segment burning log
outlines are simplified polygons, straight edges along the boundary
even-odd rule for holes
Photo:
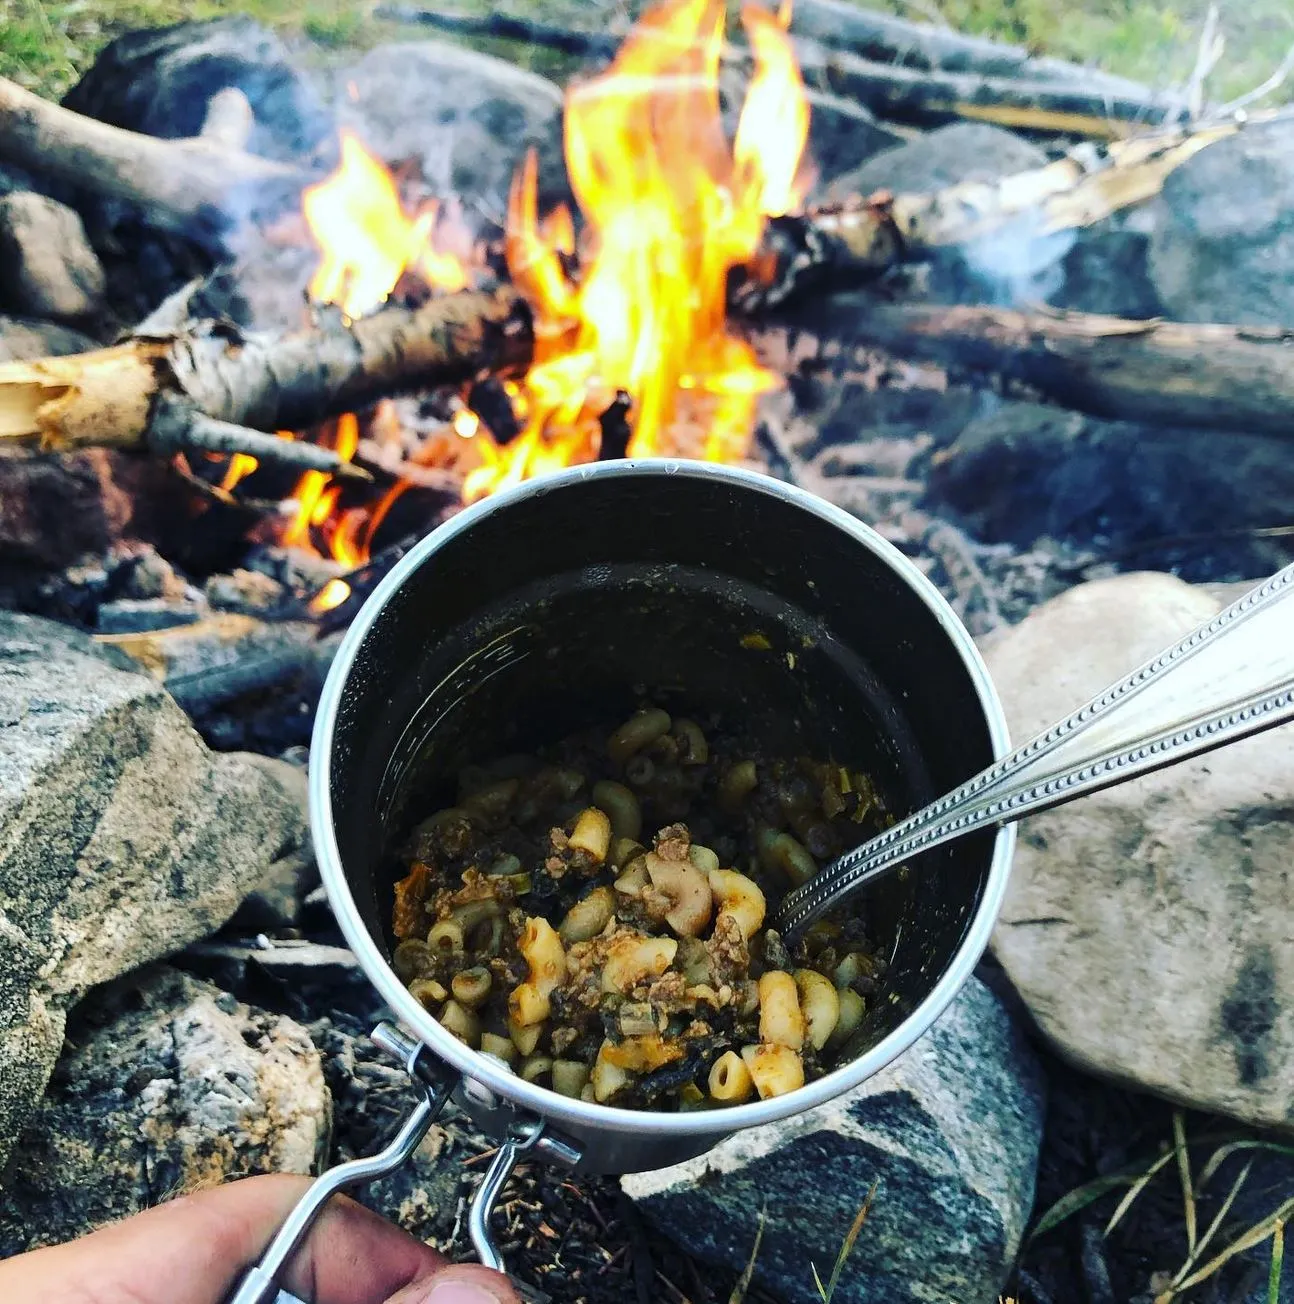
[[[263,211],[294,200],[312,177],[299,170],[243,151],[251,111],[228,95],[216,97],[201,136],[182,140],[164,139],[124,130],[72,112],[0,77],[0,158],[87,191],[124,199],[147,209],[151,220],[187,235],[214,238],[227,223],[255,208]]]
[[[968,246],[1009,233],[1020,241],[1042,238],[1087,225],[1157,195],[1166,177],[1202,149],[1243,129],[1237,120],[1208,126],[1155,133],[1102,146],[1082,145],[1055,162],[996,181],[960,184],[929,194],[884,195],[770,220],[751,276],[734,289],[734,304],[747,312],[766,310],[818,287],[870,281],[903,260],[941,248]],[[1274,114],[1252,116],[1249,122],[1270,121]]]
[[[302,442],[279,439],[266,432],[304,428],[391,394],[465,383],[480,374],[526,367],[532,352],[530,314],[517,293],[502,289],[453,295],[430,300],[417,309],[392,306],[350,323],[334,310],[322,313],[311,328],[274,336],[243,335],[222,323],[198,322],[170,335],[134,337],[119,345],[83,354],[0,364],[0,441],[38,442],[45,450],[64,451],[95,446],[141,449],[167,454],[188,450],[239,453],[334,472],[345,467],[334,453]]]
[[[1054,311],[1027,313],[993,308],[898,305],[868,296],[849,317],[848,333],[854,342],[881,347],[900,355],[993,374],[1008,382],[1026,384],[1057,403],[1098,416],[1218,430],[1290,436],[1294,431],[1294,329],[1131,320],[1074,312]]]

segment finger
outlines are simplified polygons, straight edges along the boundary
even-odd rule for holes
[[[0,1298],[68,1304],[92,1300],[99,1304],[222,1304],[246,1269],[257,1261],[309,1184],[309,1179],[280,1175],[251,1178],[180,1198],[68,1244],[23,1255],[0,1266]],[[412,1281],[424,1279],[445,1263],[442,1256],[387,1221],[342,1196],[328,1203],[288,1266],[282,1285],[313,1304],[379,1304]]]
[[[431,1277],[414,1282],[395,1294],[385,1304],[521,1304],[520,1298],[503,1275],[478,1264],[451,1266],[435,1272]]]

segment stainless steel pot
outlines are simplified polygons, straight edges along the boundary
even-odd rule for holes
[[[363,969],[413,1037],[381,1034],[428,1086],[429,1110],[451,1091],[484,1130],[505,1141],[494,1182],[476,1211],[474,1238],[484,1260],[498,1264],[488,1236],[488,1203],[523,1147],[586,1172],[622,1173],[662,1167],[703,1152],[734,1131],[793,1115],[847,1091],[892,1061],[928,1029],[971,974],[999,912],[1014,842],[1014,826],[973,836],[931,853],[920,872],[888,879],[867,903],[870,931],[888,944],[890,965],[851,1059],[829,1075],[783,1097],[718,1111],[673,1114],[626,1110],[570,1099],[528,1082],[450,1036],[408,992],[390,966],[391,840],[427,811],[428,793],[460,767],[631,709],[637,686],[698,710],[740,714],[770,745],[845,758],[877,775],[895,805],[912,810],[1006,754],[1007,734],[1000,704],[971,638],[936,590],[908,560],[862,523],[815,497],[760,475],[706,464],[653,460],[581,467],[521,485],[461,513],[406,555],[365,604],[337,654],[320,702],[311,755],[310,800],[314,843],[330,904]]]

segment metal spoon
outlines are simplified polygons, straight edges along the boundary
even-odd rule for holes
[[[1258,733],[1294,717],[1294,568],[1292,564],[1244,595],[1238,601],[1064,719],[951,792],[836,861],[786,897],[768,923],[788,941],[794,941],[821,916],[913,855],[988,826],[1005,824]]]

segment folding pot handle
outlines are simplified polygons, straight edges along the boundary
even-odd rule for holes
[[[331,1196],[343,1190],[367,1183],[398,1169],[409,1159],[448,1100],[457,1082],[451,1075],[431,1069],[426,1048],[389,1023],[381,1023],[371,1035],[375,1044],[404,1063],[408,1075],[421,1087],[422,1097],[393,1140],[378,1154],[338,1165],[317,1177],[289,1215],[257,1265],[248,1270],[227,1304],[303,1304],[295,1297],[277,1287],[276,1280]]]
[[[500,1109],[499,1103],[485,1087],[466,1079],[461,1083],[446,1070],[434,1068],[426,1047],[385,1021],[372,1032],[373,1043],[401,1062],[423,1095],[392,1141],[379,1154],[343,1163],[322,1174],[307,1190],[256,1265],[247,1272],[226,1304],[304,1304],[298,1298],[279,1288],[276,1281],[328,1200],[336,1193],[389,1174],[408,1161],[456,1088],[461,1087],[474,1105]],[[469,1212],[469,1233],[478,1258],[486,1266],[501,1272],[506,1270],[489,1226],[496,1199],[517,1163],[528,1154],[563,1167],[574,1167],[582,1155],[575,1145],[547,1131],[543,1119],[534,1118],[512,1122],[472,1200]]]

